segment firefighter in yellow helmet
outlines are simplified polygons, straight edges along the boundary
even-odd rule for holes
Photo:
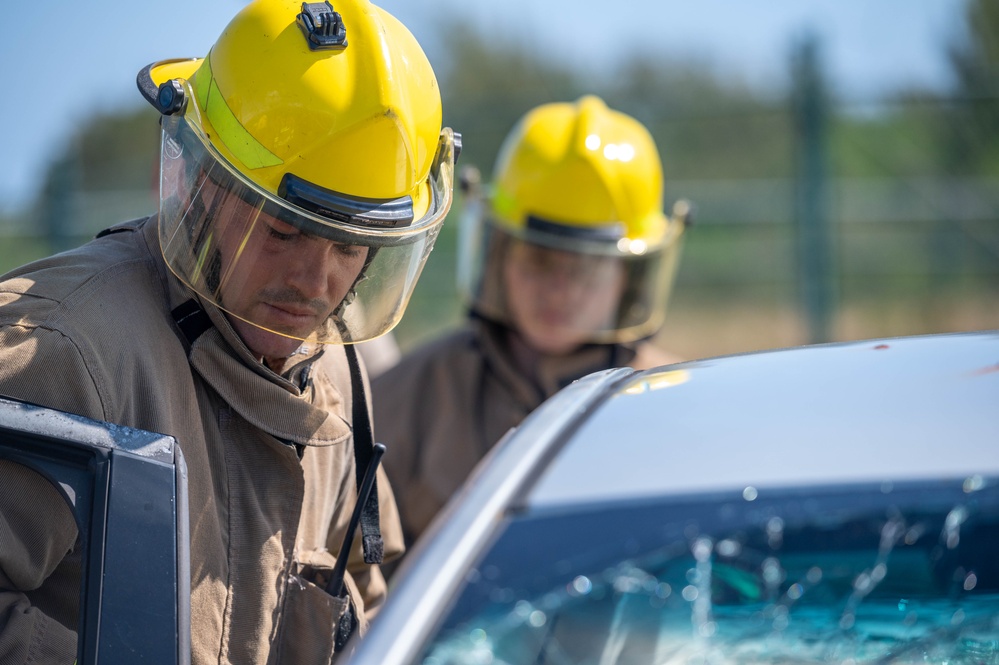
[[[587,373],[618,366],[653,367],[676,360],[647,340],[661,328],[686,221],[684,213],[670,218],[662,212],[663,180],[660,158],[650,133],[637,120],[607,107],[598,97],[586,96],[573,103],[550,103],[529,111],[512,130],[498,154],[491,191],[482,199],[473,191],[466,197],[459,260],[459,280],[471,317],[464,328],[413,352],[373,382],[377,432],[393,453],[385,462],[396,493],[407,539],[415,539],[493,444],[554,392]]]
[[[362,632],[387,591],[379,563],[401,554],[402,538],[394,501],[382,469],[371,496],[358,498],[359,476],[379,457],[371,436],[365,373],[350,344],[380,336],[398,323],[451,202],[457,136],[442,125],[441,97],[433,71],[416,40],[394,17],[365,0],[255,0],[238,13],[204,57],[154,63],[138,74],[138,89],[162,115],[159,214],[111,227],[83,247],[17,269],[0,279],[0,394],[104,421],[173,435],[188,460],[190,513],[192,663],[328,663],[350,634]],[[0,533],[5,544],[0,553],[0,577],[11,582],[0,596],[0,652],[21,661],[72,662],[76,654],[80,564],[73,550],[78,531],[60,494],[50,483],[0,462]],[[360,534],[350,551],[341,550],[354,504],[363,505]],[[350,561],[342,583],[333,576],[339,558]]]

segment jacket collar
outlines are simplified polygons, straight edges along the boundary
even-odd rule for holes
[[[510,336],[514,334],[509,328],[474,316],[471,325],[484,356],[495,373],[521,402],[535,407],[570,383],[592,372],[629,364],[635,356],[635,350],[628,345],[585,345],[569,355],[559,356],[537,354],[531,375],[525,375],[514,359]]]
[[[347,440],[352,433],[347,422],[335,414],[343,412],[343,395],[328,381],[319,381],[320,389],[308,378],[324,353],[322,349],[316,349],[282,375],[278,375],[256,359],[232,327],[223,312],[216,307],[203,301],[168,269],[159,250],[157,221],[155,215],[143,228],[145,240],[167,290],[167,297],[170,310],[192,299],[197,300],[213,324],[190,344],[189,361],[193,370],[217,393],[219,397],[244,419],[256,427],[282,440],[304,445],[327,446]]]

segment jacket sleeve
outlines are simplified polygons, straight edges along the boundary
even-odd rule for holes
[[[29,598],[43,586],[75,544],[78,533],[72,514],[64,499],[50,482],[16,463],[0,461],[0,628],[0,662],[72,663],[75,659],[77,636],[75,630],[61,624],[34,605]],[[58,331],[9,323],[0,327],[0,395],[97,419],[104,419],[104,410],[97,386],[78,348]],[[78,603],[79,589],[66,589],[70,606]],[[59,589],[48,589],[43,593],[60,593]]]
[[[0,663],[74,663],[77,649],[77,635],[75,631],[61,624],[32,605],[27,595],[41,587],[68,553],[72,550],[77,537],[76,524],[64,499],[48,481],[29,469],[10,461],[0,459],[0,580]],[[68,590],[75,596],[79,596],[79,589]]]

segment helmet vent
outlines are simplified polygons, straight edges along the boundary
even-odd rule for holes
[[[341,17],[334,9],[329,1],[319,3],[302,2],[302,11],[296,18],[305,35],[311,50],[332,49],[340,50],[347,46],[346,30]]]

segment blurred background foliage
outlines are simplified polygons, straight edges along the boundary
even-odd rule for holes
[[[968,3],[964,38],[945,45],[956,85],[946,94],[915,89],[877,100],[839,100],[823,82],[822,43],[805,36],[787,58],[794,85],[782,93],[764,93],[693,62],[635,56],[610,72],[596,73],[550,60],[513,36],[485,35],[456,19],[444,28],[446,51],[434,61],[444,98],[445,123],[464,134],[460,166],[475,165],[487,181],[502,139],[524,112],[537,104],[596,93],[610,106],[635,116],[649,128],[660,147],[666,179],[665,209],[682,197],[695,202],[695,221],[688,234],[666,324],[657,341],[677,355],[692,358],[811,342],[999,327],[999,3],[977,0]],[[156,112],[138,106],[132,111],[85,119],[62,155],[51,164],[41,194],[28,211],[0,219],[0,273],[35,258],[78,245],[106,226],[154,211],[158,140]],[[463,315],[454,285],[455,241],[461,206],[460,195],[396,335],[404,351],[460,322]]]

